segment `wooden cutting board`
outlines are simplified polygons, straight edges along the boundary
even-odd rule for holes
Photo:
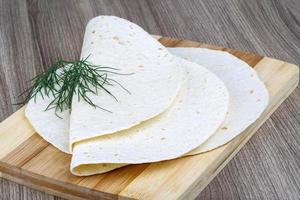
[[[251,126],[239,136],[227,144],[215,150],[195,156],[191,156],[174,160],[148,164],[132,165],[121,168],[105,174],[86,177],[76,177],[70,173],[69,168],[71,156],[63,153],[59,151],[41,138],[33,129],[24,116],[24,108],[20,109],[0,124],[0,170],[2,173],[2,177],[52,194],[71,199],[126,199],[130,198],[139,199],[191,199],[195,198],[234,156],[253,135],[256,131],[270,116],[276,109],[289,95],[295,88],[298,84],[299,78],[299,72],[298,67],[292,64],[282,61],[249,53],[242,52],[226,48],[203,44],[196,42],[185,40],[162,37],[157,37],[162,44],[168,47],[202,47],[227,51],[245,61],[255,69],[268,88],[270,96],[270,104],[261,117]]]

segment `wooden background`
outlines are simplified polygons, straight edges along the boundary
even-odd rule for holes
[[[166,36],[183,38],[252,52],[280,59],[300,65],[300,0],[146,0],[20,0],[0,0],[0,120],[3,120],[19,108],[11,104],[18,101],[17,95],[29,86],[28,80],[38,73],[42,72],[46,66],[60,57],[67,59],[74,59],[79,57],[85,25],[89,19],[100,14],[115,15],[128,19],[140,25],[151,33]],[[298,88],[228,165],[221,172],[198,197],[198,199],[300,199],[300,88]],[[25,200],[40,200],[61,199],[35,190],[31,189],[0,178],[0,199]]]

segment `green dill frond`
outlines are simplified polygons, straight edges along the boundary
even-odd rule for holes
[[[115,102],[119,100],[107,89],[107,86],[114,86],[115,83],[130,94],[130,92],[118,82],[110,78],[110,74],[121,75],[132,75],[119,73],[119,69],[116,68],[94,65],[87,61],[88,57],[84,59],[73,61],[60,60],[50,66],[48,70],[38,75],[32,79],[33,85],[20,95],[28,93],[24,101],[17,104],[25,104],[32,99],[36,100],[38,93],[44,100],[44,94],[48,97],[52,97],[53,99],[45,110],[55,109],[55,113],[64,111],[64,110],[72,108],[72,101],[75,94],[77,97],[78,101],[83,100],[93,107],[102,109],[109,112],[110,111],[93,103],[88,94],[91,93],[97,95],[99,91],[103,91],[114,98]]]

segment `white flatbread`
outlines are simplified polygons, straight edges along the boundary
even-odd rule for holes
[[[169,48],[169,51],[175,55],[196,63],[205,67],[220,78],[225,84],[228,89],[230,97],[229,111],[225,120],[216,133],[211,137],[202,145],[187,155],[192,155],[208,151],[214,149],[227,143],[241,133],[258,118],[267,106],[269,97],[268,92],[263,82],[259,78],[255,70],[243,61],[226,52],[201,48]]]
[[[161,113],[169,107],[175,98],[181,86],[183,79],[183,71],[181,67],[174,59],[173,55],[169,53],[165,47],[140,27],[126,20],[112,16],[101,16],[91,19],[86,28],[81,56],[96,65],[111,67],[120,69],[120,73],[135,73],[132,75],[111,75],[110,77],[117,81],[130,91],[131,95],[116,84],[112,87],[107,87],[118,100],[118,102],[112,97],[104,92],[90,97],[94,103],[112,112],[111,113],[98,108],[94,108],[84,101],[73,101],[70,119],[70,145],[78,141],[112,133],[119,134],[116,132],[132,127]]]
[[[165,160],[173,159],[181,156],[195,148],[207,140],[218,128],[224,119],[228,109],[229,99],[228,91],[223,82],[205,68],[193,63],[178,58],[178,62],[183,66],[186,71],[186,80],[175,101],[171,107],[166,111],[160,115],[128,130],[79,142],[74,145],[72,161],[71,162],[71,173],[82,176],[105,172],[122,166],[126,164],[155,162]]]
[[[168,108],[176,97],[182,83],[183,78],[183,71],[168,51],[158,41],[153,38],[141,28],[134,24],[126,20],[111,16],[100,16],[93,19],[88,23],[84,39],[81,57],[85,58],[89,56],[88,60],[96,65],[101,65],[107,67],[112,67],[120,69],[119,73],[135,73],[132,75],[113,75],[109,76],[123,85],[126,89],[130,91],[131,95],[123,89],[117,84],[109,89],[118,100],[118,102],[114,100],[111,96],[103,92],[98,96],[90,96],[94,103],[112,112],[112,113],[91,107],[91,106],[83,101],[78,102],[76,94],[73,101],[71,118],[69,115],[70,111],[67,110],[62,113],[58,113],[62,119],[55,116],[54,110],[44,111],[52,99],[48,98],[43,99],[39,97],[36,102],[31,99],[26,108],[26,116],[37,132],[46,140],[62,151],[67,153],[71,153],[71,144],[76,141],[114,132],[129,128],[159,114]]]
[[[44,100],[41,95],[37,95],[36,101],[33,99],[29,101],[26,107],[25,111],[25,115],[38,134],[44,139],[60,150],[66,153],[70,153],[69,150],[69,117],[70,115],[69,110],[66,110],[61,113],[58,113],[59,117],[55,116],[55,111],[54,109],[46,111],[45,110],[52,100],[52,98],[44,95]]]
[[[268,104],[268,99],[269,97],[268,92],[265,86],[258,76],[255,70],[243,61],[226,52],[199,48],[170,48],[169,51],[176,55],[202,65],[219,77],[225,84],[229,92],[230,100],[228,113],[224,121],[217,131],[205,142],[194,150],[187,153],[182,156],[199,154],[216,148],[225,144],[236,137],[241,133],[260,116]],[[103,165],[86,165],[80,166],[79,170],[83,173],[96,173],[109,171],[127,165],[125,164],[105,164]]]

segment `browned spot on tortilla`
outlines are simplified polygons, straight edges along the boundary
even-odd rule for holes
[[[220,129],[222,130],[227,130],[229,128],[225,126]]]
[[[159,139],[164,140],[167,138],[163,137]]]
[[[97,31],[93,30],[92,33],[95,33]]]

